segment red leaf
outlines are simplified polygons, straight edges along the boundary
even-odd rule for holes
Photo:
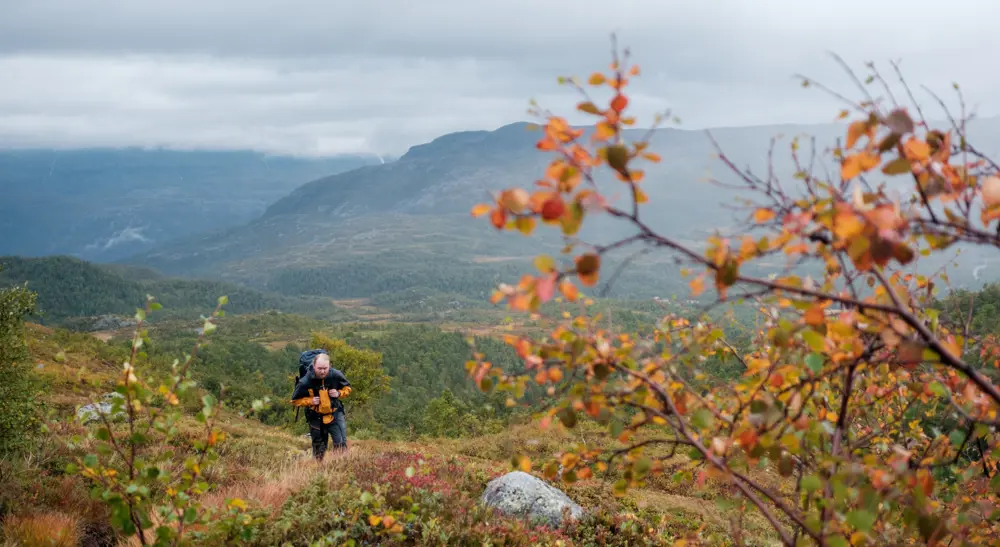
[[[537,279],[535,290],[538,297],[543,303],[551,300],[554,296],[556,288],[556,274],[554,271],[553,273]]]

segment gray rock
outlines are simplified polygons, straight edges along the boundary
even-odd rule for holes
[[[527,473],[520,471],[515,471],[489,481],[480,501],[488,507],[492,507],[506,515],[525,517],[534,520],[541,520],[550,525],[557,526],[562,523],[565,515],[564,510],[568,510],[568,516],[574,519],[580,519],[586,511],[581,506],[574,502],[562,491]]]
[[[124,409],[112,415],[112,406],[114,398],[123,398],[122,394],[115,392],[103,394],[101,402],[85,405],[79,408],[76,413],[77,419],[84,424],[88,424],[101,421],[101,414],[103,414],[111,421],[116,421],[124,418],[125,414]]]

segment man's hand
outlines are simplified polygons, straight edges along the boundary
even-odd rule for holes
[[[329,393],[330,397],[334,398],[338,398],[340,396],[340,392],[338,390],[334,389],[330,389],[328,393]]]
[[[319,405],[320,403],[320,398],[318,397],[313,397],[312,400],[312,404],[315,405]]]

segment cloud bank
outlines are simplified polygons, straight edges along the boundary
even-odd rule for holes
[[[632,104],[645,119],[669,107],[690,128],[785,123],[821,123],[833,119],[838,103],[818,90],[801,88],[791,76],[800,72],[854,96],[858,93],[827,52],[834,51],[861,72],[866,61],[900,60],[922,103],[933,104],[920,84],[946,95],[956,80],[984,116],[997,112],[992,93],[1000,79],[985,63],[1000,5],[989,0],[961,0],[945,5],[922,0],[854,0],[799,2],[788,0],[619,0],[615,1],[437,0],[433,2],[308,0],[293,3],[258,0],[235,2],[192,0],[125,2],[118,0],[0,0],[0,147],[163,146],[185,148],[242,148],[303,155],[347,153],[402,154],[408,147],[452,131],[493,128],[526,119],[529,99],[568,114],[577,97],[554,82],[558,75],[585,75],[608,64],[610,33],[615,31],[644,69],[635,84]]]

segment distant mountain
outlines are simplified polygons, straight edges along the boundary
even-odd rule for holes
[[[308,182],[270,206],[260,217],[244,225],[177,240],[123,261],[148,265],[165,272],[225,279],[288,294],[311,294],[338,297],[364,297],[422,287],[480,297],[501,281],[511,282],[531,269],[530,260],[542,244],[555,255],[562,244],[557,230],[542,228],[547,237],[526,239],[518,233],[497,235],[484,219],[470,219],[469,210],[476,202],[489,201],[489,191],[513,185],[528,186],[541,177],[552,156],[534,148],[540,133],[527,130],[527,124],[512,124],[493,131],[473,131],[450,134],[412,148],[396,162],[365,167]],[[641,209],[649,226],[697,247],[712,230],[736,227],[741,217],[725,206],[738,204],[739,193],[704,181],[707,174],[726,184],[736,182],[735,175],[714,157],[716,150],[705,132],[663,128],[654,134],[650,148],[664,158],[660,164],[648,164],[644,186],[652,201]],[[809,126],[771,126],[712,129],[712,134],[727,157],[738,166],[747,166],[766,178],[770,139],[783,134],[773,154],[773,171],[791,188],[795,167],[788,147],[792,137],[802,134],[815,137],[819,148],[833,147],[844,136],[846,123]],[[636,260],[636,270],[619,279],[618,295],[665,296],[685,284],[667,255],[657,254]],[[597,244],[632,233],[619,222],[597,217],[579,234],[582,240]],[[985,119],[970,129],[984,149],[1000,149],[1000,122]],[[597,181],[610,199],[626,198],[626,187],[607,175]],[[801,161],[809,161],[808,139],[802,140]],[[761,273],[784,265],[778,261],[759,267]],[[638,139],[645,130],[632,130],[625,139]],[[992,258],[976,256],[977,264]],[[619,252],[617,261],[629,255]]]
[[[38,293],[39,320],[44,323],[63,323],[70,318],[81,318],[112,314],[132,316],[137,308],[143,307],[147,294],[153,295],[164,307],[155,317],[180,317],[195,318],[213,311],[219,297],[225,295],[230,299],[224,310],[232,314],[252,313],[268,310],[276,310],[309,314],[330,314],[336,312],[328,299],[292,297],[266,293],[224,282],[170,278],[148,269],[126,266],[93,264],[73,257],[59,256],[40,258],[9,257],[0,257],[0,287],[26,283],[30,289]]]
[[[273,156],[247,151],[179,151],[131,148],[125,149],[41,150],[0,150],[0,254],[35,256],[63,254],[99,261],[109,261],[138,253],[177,237],[246,223],[264,213],[265,207],[307,181],[381,161],[375,157],[346,156],[320,159]]]

